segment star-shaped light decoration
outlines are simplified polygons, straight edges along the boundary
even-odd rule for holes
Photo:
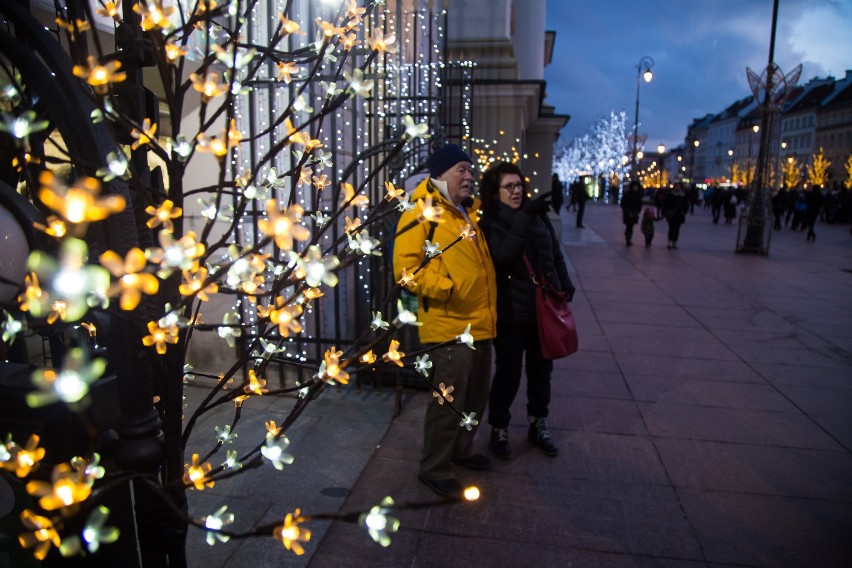
[[[282,13],[278,15],[282,25],[281,28],[283,34],[286,35],[296,34],[305,35],[305,32],[300,31],[300,25],[298,22],[287,19]]]
[[[118,280],[107,289],[107,295],[111,297],[118,295],[121,309],[126,310],[132,310],[136,308],[141,300],[142,294],[150,295],[157,294],[159,287],[159,281],[154,275],[143,271],[148,263],[145,254],[140,248],[132,248],[127,254],[124,260],[116,253],[110,250],[103,253],[99,258],[101,265],[107,269]]]
[[[86,519],[86,523],[80,536],[74,535],[63,538],[59,547],[60,554],[64,557],[68,557],[84,554],[83,543],[85,543],[85,549],[92,553],[97,552],[102,544],[109,544],[117,541],[121,531],[116,527],[105,526],[110,512],[108,508],[103,505],[97,505]]]
[[[58,27],[68,32],[72,40],[75,40],[79,33],[90,30],[92,25],[87,21],[81,19],[77,19],[68,21],[58,17],[54,20]]]
[[[438,386],[438,390],[441,392],[435,391],[432,392],[433,398],[437,398],[438,404],[443,405],[445,401],[451,404],[454,398],[451,394],[455,390],[453,385],[446,386],[442,381]]]
[[[315,214],[311,215],[315,222],[317,228],[320,229],[326,225],[332,218],[323,211],[317,211]]]
[[[433,364],[430,359],[428,354],[424,354],[424,355],[416,357],[414,365],[414,369],[418,372],[425,377],[428,376],[428,370],[432,368]]]
[[[200,491],[206,488],[212,488],[216,483],[207,477],[208,473],[212,470],[212,466],[209,462],[199,463],[199,454],[192,454],[192,464],[185,464],[185,472],[182,479],[187,486],[191,486]]]
[[[361,41],[357,39],[357,35],[354,33],[349,33],[349,34],[341,36],[340,41],[340,45],[343,47],[344,51],[349,51],[361,43]]]
[[[261,453],[278,471],[283,470],[285,464],[292,464],[294,461],[294,457],[285,451],[288,447],[290,443],[289,439],[285,436],[276,437],[267,434],[265,444],[261,449]]]
[[[280,61],[276,63],[278,73],[276,79],[278,81],[284,81],[287,85],[291,82],[294,75],[298,78],[299,67],[294,62],[286,61]]]
[[[459,424],[460,427],[464,427],[466,430],[471,431],[473,427],[477,426],[480,422],[475,417],[477,412],[471,412],[469,413],[462,413],[462,419]]]
[[[387,495],[380,504],[373,507],[367,512],[359,516],[359,524],[367,528],[368,532],[372,539],[383,547],[387,547],[391,543],[390,534],[397,531],[401,522],[397,519],[388,515],[394,503],[393,499]]]
[[[404,194],[398,198],[398,203],[396,206],[397,210],[401,212],[413,211],[416,207],[416,205],[410,201],[410,197],[408,194]]]
[[[181,57],[187,55],[188,51],[186,48],[174,42],[165,42],[163,47],[166,60],[172,65],[176,64]]]
[[[285,548],[298,555],[304,554],[304,550],[300,543],[309,541],[311,536],[311,531],[300,527],[299,525],[303,520],[300,514],[300,509],[296,509],[293,513],[288,513],[282,525],[276,526],[273,531],[273,538],[282,542]]]
[[[220,532],[224,527],[234,522],[234,513],[227,512],[228,506],[224,505],[214,513],[203,518],[204,525],[207,530],[206,539],[207,544],[212,546],[219,542],[228,542],[231,537]]]
[[[400,286],[405,288],[414,289],[417,285],[414,279],[414,274],[409,272],[403,267],[401,270],[401,276],[398,282]]]
[[[400,343],[395,339],[391,341],[387,351],[382,357],[384,362],[392,362],[400,367],[404,366],[402,359],[406,354],[398,350]]]
[[[472,324],[468,323],[465,329],[457,338],[459,343],[463,343],[467,345],[470,349],[475,350],[474,339],[470,332]]]
[[[91,461],[77,455],[70,460],[71,467],[82,474],[89,485],[92,486],[97,479],[103,478],[106,472],[105,468],[100,465],[101,456],[97,453],[93,453]]]
[[[121,21],[121,16],[119,8],[121,4],[121,0],[114,2],[108,0],[102,3],[102,7],[97,8],[96,13],[97,14],[107,18],[111,18],[119,22]]]
[[[353,208],[361,208],[369,206],[369,197],[360,193],[356,195],[354,187],[351,183],[345,182],[340,185],[343,192],[341,199],[341,206],[346,205]]]
[[[359,255],[366,256],[373,255],[378,256],[382,256],[381,244],[379,240],[370,236],[366,230],[361,230],[354,234],[347,233],[348,248]]]
[[[371,313],[373,318],[370,324],[371,330],[375,331],[379,329],[389,329],[389,323],[382,319],[382,311],[375,311]]]
[[[395,199],[398,199],[405,195],[405,190],[401,188],[396,188],[391,181],[385,181],[386,194],[384,198],[388,201],[391,201]]]
[[[51,369],[39,369],[33,372],[31,378],[32,382],[39,390],[28,393],[26,397],[27,404],[32,408],[43,406],[58,401],[73,405],[84,399],[89,391],[89,386],[101,376],[106,368],[106,361],[100,357],[89,361],[87,351],[81,348],[71,348],[62,362],[62,369],[58,371]]]

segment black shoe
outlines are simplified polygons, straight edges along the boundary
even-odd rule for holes
[[[506,428],[492,428],[491,435],[491,449],[496,456],[501,459],[509,459],[512,453],[508,441],[508,432]]]
[[[463,458],[453,458],[452,463],[461,467],[472,470],[488,470],[491,465],[489,457],[479,454],[473,454]]]
[[[538,418],[529,426],[528,437],[528,441],[532,444],[537,446],[547,455],[553,457],[558,454],[558,450],[552,442],[547,427],[545,418]]]
[[[450,498],[460,498],[462,493],[462,487],[460,483],[457,479],[453,478],[442,480],[437,480],[429,478],[419,473],[418,479],[440,496]]]
[[[629,247],[632,246],[632,241],[627,241],[625,245]]]
[[[581,224],[576,225],[577,228],[585,228],[585,226]]]
[[[678,249],[677,244],[673,242],[672,246],[672,250],[673,249],[677,250]]]

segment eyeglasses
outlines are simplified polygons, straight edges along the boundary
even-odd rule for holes
[[[515,182],[513,183],[505,184],[500,186],[499,185],[500,189],[504,189],[508,192],[512,193],[517,190],[522,190],[524,185],[520,182]]]

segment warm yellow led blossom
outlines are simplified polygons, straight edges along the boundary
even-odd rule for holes
[[[165,230],[174,232],[174,226],[172,220],[179,218],[182,214],[182,208],[173,206],[175,205],[171,200],[167,199],[161,203],[159,207],[151,206],[146,207],[145,212],[152,216],[146,223],[149,228],[153,228],[162,225]]]
[[[278,426],[274,420],[268,420],[263,423],[267,431],[268,435],[277,436],[281,430],[281,427]]]
[[[196,137],[197,144],[196,149],[201,152],[211,153],[218,158],[224,157],[230,149],[236,147],[243,138],[242,133],[236,129],[234,120],[230,120],[228,129],[223,129],[218,136],[210,137],[203,133],[199,133]]]
[[[376,355],[374,354],[372,350],[370,350],[359,357],[359,360],[361,363],[370,364],[374,363],[377,359]]]
[[[311,536],[310,530],[300,528],[299,523],[303,520],[300,514],[300,509],[296,509],[292,514],[287,514],[283,524],[275,527],[273,531],[273,538],[280,540],[287,550],[290,550],[297,555],[304,555],[304,550],[300,543],[309,541]]]
[[[405,366],[401,360],[406,354],[398,350],[400,343],[396,340],[392,340],[389,345],[388,352],[383,355],[383,361],[387,362],[391,362],[401,367]]]
[[[460,236],[465,240],[470,240],[474,237],[476,233],[472,229],[471,224],[465,224],[460,226]]]
[[[149,118],[145,118],[143,121],[141,130],[135,129],[135,128],[131,130],[131,135],[135,140],[131,145],[131,149],[135,150],[144,145],[150,144],[156,137],[157,124],[153,124]]]
[[[164,30],[173,27],[169,18],[176,9],[174,6],[163,6],[163,0],[142,0],[133,6],[133,11],[142,16],[141,26],[143,30],[147,31],[152,29],[159,28]]]
[[[343,384],[348,384],[349,378],[348,372],[344,371],[340,363],[340,358],[344,352],[336,350],[335,346],[330,349],[326,351],[324,355],[324,359],[320,369],[320,378],[325,381],[331,381]]]
[[[102,7],[97,8],[96,14],[116,20],[118,22],[122,20],[119,10],[121,4],[121,0],[119,0],[116,2],[108,1],[104,2]]]
[[[304,211],[301,206],[295,205],[279,210],[277,201],[273,199],[266,202],[267,219],[258,219],[258,228],[263,234],[273,237],[277,246],[286,251],[292,250],[294,240],[304,241],[310,238],[310,231],[301,224],[302,216]]]
[[[20,516],[21,522],[27,530],[32,532],[21,533],[18,537],[18,541],[23,548],[27,549],[34,548],[33,555],[38,560],[43,560],[47,555],[51,547],[60,547],[60,537],[51,519],[37,515],[29,509],[25,509]]]
[[[315,175],[312,178],[312,182],[315,187],[320,191],[324,190],[331,183],[328,179],[326,174],[323,174],[319,177]]]
[[[433,398],[438,398],[438,405],[443,405],[445,401],[451,404],[454,398],[451,394],[454,390],[454,385],[446,386],[442,381],[438,386],[440,393],[436,391],[432,391]]]
[[[330,41],[336,36],[345,33],[346,30],[344,28],[336,26],[335,24],[325,21],[320,18],[316,18],[316,22],[324,40]]]
[[[258,378],[256,373],[252,368],[248,372],[248,383],[243,387],[243,391],[247,394],[260,396],[268,392],[268,388],[265,388],[267,384],[266,380],[262,378]]]
[[[385,182],[386,193],[385,200],[391,201],[394,199],[398,199],[405,194],[405,190],[401,188],[396,188],[390,180]]]
[[[189,52],[186,48],[179,45],[173,42],[169,42],[164,45],[164,53],[167,60],[172,64],[176,63],[179,58],[184,56]]]
[[[167,344],[177,344],[179,339],[176,331],[170,328],[163,328],[159,326],[157,322],[150,321],[147,325],[149,334],[142,339],[143,345],[149,347],[154,345],[159,356],[165,354],[167,349]]]
[[[401,271],[401,276],[398,283],[401,287],[406,287],[410,289],[414,289],[417,285],[414,279],[414,274],[410,273],[403,267]]]
[[[279,14],[279,18],[282,24],[282,30],[284,35],[288,35],[296,33],[304,35],[304,32],[301,32],[299,23],[288,19],[283,14]]]
[[[349,51],[361,43],[361,41],[357,39],[356,33],[349,33],[351,34],[341,36],[341,45],[345,51]]]
[[[341,183],[341,188],[343,191],[343,195],[341,198],[341,205],[347,204],[351,207],[357,208],[358,207],[367,207],[369,204],[369,198],[364,194],[355,195],[355,191],[353,185],[347,182]]]
[[[101,184],[96,178],[84,177],[77,179],[72,186],[68,187],[49,170],[43,170],[39,176],[41,187],[38,193],[39,199],[48,207],[56,212],[71,224],[80,226],[75,234],[79,233],[88,222],[102,220],[110,215],[125,210],[125,200],[123,196],[111,195],[100,197]]]
[[[284,81],[287,85],[292,81],[292,77],[295,73],[297,75],[299,71],[299,67],[294,63],[281,61],[276,64],[278,72],[276,79],[278,81]]]
[[[210,72],[205,75],[201,76],[195,73],[190,74],[190,78],[193,88],[201,94],[201,99],[204,104],[213,98],[220,96],[225,93],[228,87],[227,83],[220,82],[220,74],[215,72]]]
[[[102,95],[107,93],[111,84],[126,81],[126,73],[117,71],[121,68],[121,63],[116,60],[109,61],[104,64],[100,64],[94,56],[88,56],[86,66],[76,65],[73,68],[73,74],[78,77],[85,79],[97,94]]]
[[[349,234],[351,234],[359,230],[361,224],[361,220],[357,217],[354,219],[350,219],[347,215],[344,218],[345,223],[344,227],[344,231]]]
[[[25,276],[24,282],[25,290],[17,299],[21,311],[41,314],[48,310],[50,302],[49,294],[41,288],[39,282],[37,274],[33,272]]]
[[[196,269],[183,271],[183,282],[179,287],[179,292],[184,296],[194,296],[201,301],[209,301],[209,294],[214,294],[218,292],[218,285],[214,282],[206,282],[208,277],[208,270],[202,266]]]
[[[33,470],[37,469],[39,463],[44,457],[46,449],[38,447],[40,437],[36,434],[31,434],[24,447],[17,445],[9,436],[5,445],[5,449],[2,453],[5,459],[0,460],[0,465],[2,469],[13,473],[19,478],[23,478],[29,475]]]
[[[111,285],[107,292],[108,296],[113,297],[120,294],[120,306],[122,310],[132,310],[136,308],[141,300],[141,294],[151,295],[156,294],[159,288],[159,280],[152,274],[143,271],[148,263],[145,254],[140,248],[132,248],[127,254],[124,260],[114,251],[107,251],[99,257],[100,264],[108,270],[118,281]]]
[[[397,38],[392,34],[385,37],[381,28],[374,28],[374,29],[369,39],[371,49],[380,53],[386,53],[391,54],[396,52],[396,49],[393,45]]]
[[[207,478],[207,474],[212,470],[212,466],[209,462],[199,463],[199,454],[192,454],[192,464],[185,464],[185,472],[183,476],[183,481],[187,486],[192,485],[199,491],[205,488],[212,488],[216,483],[212,480]]]
[[[301,305],[284,306],[284,297],[278,296],[275,301],[275,306],[271,305],[265,309],[263,306],[257,306],[258,316],[262,318],[268,318],[271,323],[278,325],[279,334],[283,337],[289,337],[291,333],[301,333],[302,326],[298,319],[302,315],[303,309]]]
[[[55,18],[55,22],[59,28],[66,30],[70,35],[73,40],[75,38],[77,33],[87,31],[91,29],[90,23],[84,20],[78,19],[74,21],[67,21],[61,18]]]
[[[39,499],[39,506],[46,511],[50,511],[71,506],[87,499],[91,493],[91,487],[82,473],[73,469],[68,463],[62,463],[53,468],[50,482],[33,480],[26,484],[26,489],[29,494]]]
[[[420,209],[417,219],[421,222],[432,222],[441,223],[444,221],[441,217],[443,213],[443,209],[440,205],[434,204],[431,196],[428,196],[420,200],[417,203]]]
[[[293,143],[303,146],[306,152],[310,152],[314,149],[323,147],[323,144],[317,139],[312,139],[309,133],[304,131],[298,131],[300,132],[295,132],[289,135],[288,140]]]
[[[305,185],[310,186],[311,182],[311,177],[312,171],[310,167],[304,166],[300,169],[299,178],[296,184],[300,187]]]

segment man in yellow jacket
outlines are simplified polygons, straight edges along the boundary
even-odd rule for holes
[[[472,347],[458,341],[430,352],[433,385],[452,386],[453,406],[477,421],[482,419],[488,398],[492,353],[491,342],[496,330],[496,280],[492,261],[484,238],[480,235],[478,221],[479,202],[471,197],[473,183],[472,160],[459,146],[448,144],[434,152],[429,163],[429,176],[415,188],[410,201],[417,202],[431,198],[432,204],[440,206],[443,212],[437,224],[424,221],[407,230],[420,213],[420,207],[402,214],[397,227],[398,234],[394,246],[394,270],[397,281],[401,278],[403,270],[412,274],[423,262],[427,253],[424,248],[427,239],[440,250],[459,238],[463,226],[470,225],[475,236],[463,240],[433,258],[414,277],[413,291],[419,299],[419,340],[427,346],[453,340],[468,331],[473,339]],[[418,478],[439,495],[453,497],[460,495],[462,487],[454,473],[453,464],[470,469],[482,470],[490,468],[490,460],[485,456],[473,453],[473,440],[476,430],[472,421],[460,424],[459,414],[432,399],[426,413],[424,443]]]

